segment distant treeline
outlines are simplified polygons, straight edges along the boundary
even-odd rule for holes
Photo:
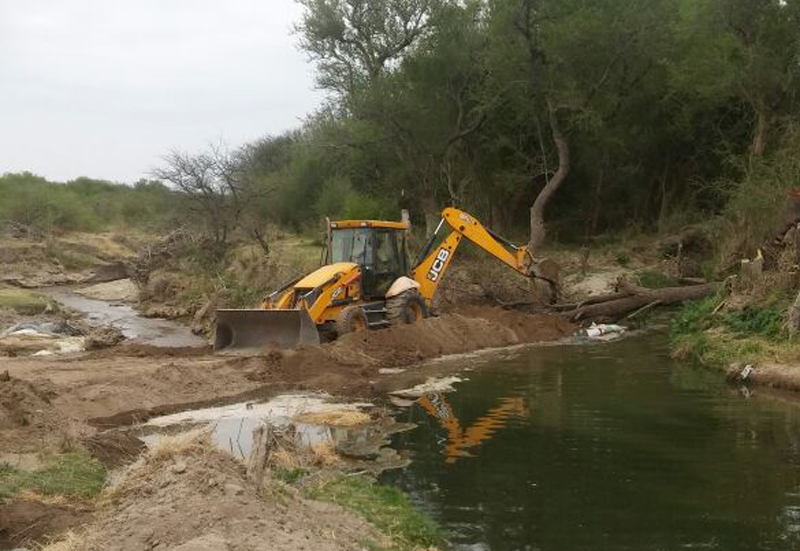
[[[431,226],[441,208],[452,204],[474,213],[488,224],[518,240],[540,241],[546,224],[548,238],[583,242],[607,232],[673,230],[688,223],[717,221],[725,227],[720,234],[757,242],[777,218],[788,187],[800,185],[800,62],[800,0],[298,0],[304,10],[296,29],[301,45],[316,66],[318,85],[329,93],[327,102],[294,131],[253,142],[233,151],[215,145],[202,152],[171,152],[153,177],[182,192],[184,218],[202,225],[220,242],[241,229],[261,240],[266,221],[299,230],[318,227],[322,217],[397,217],[401,208],[409,209],[418,227]],[[55,190],[45,184],[21,185],[27,174],[0,179],[0,215],[35,220],[41,207],[47,224],[71,226],[167,220],[174,208],[168,188],[149,182],[120,190],[102,182],[77,180]]]
[[[131,187],[83,177],[64,183],[55,183],[30,173],[0,175],[0,222],[10,222],[45,232],[80,231],[95,231],[126,228],[157,229],[174,224],[178,218],[184,197],[159,182],[141,180]]]

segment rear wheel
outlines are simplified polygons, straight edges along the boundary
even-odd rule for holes
[[[368,327],[368,323],[367,316],[363,308],[359,306],[348,306],[342,310],[336,323],[336,331],[339,336],[353,332],[362,331],[366,331]]]
[[[424,300],[417,290],[409,290],[386,300],[386,319],[393,326],[415,323],[428,316],[428,311],[427,306]]]

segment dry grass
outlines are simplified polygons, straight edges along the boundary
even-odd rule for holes
[[[47,505],[65,506],[75,503],[75,499],[73,498],[69,499],[62,495],[47,495],[28,489],[26,489],[21,491],[18,495],[19,498],[25,501],[35,501]]]
[[[337,411],[329,411],[303,414],[294,418],[296,422],[311,424],[341,427],[352,427],[362,425],[368,423],[371,419],[368,414],[361,412],[349,410],[341,410]]]
[[[304,445],[297,440],[294,428],[290,427],[282,430],[274,430],[269,459],[269,467],[274,470],[289,470],[304,469],[309,470],[317,468],[331,467],[342,463],[342,458],[336,450],[332,441],[315,442],[309,445]]]
[[[211,429],[207,428],[189,431],[175,435],[165,436],[158,439],[151,448],[146,456],[146,462],[158,461],[162,461],[182,455],[194,450],[206,449],[212,444],[210,439]]]
[[[88,541],[91,539],[91,532],[87,529],[83,530],[77,531],[70,530],[59,540],[44,546],[40,548],[40,551],[83,551],[87,546]]]

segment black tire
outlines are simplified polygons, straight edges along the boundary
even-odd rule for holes
[[[386,318],[390,325],[397,326],[414,323],[429,316],[427,305],[424,300],[417,290],[409,290],[386,300]]]
[[[367,316],[363,308],[359,306],[352,305],[347,307],[342,310],[336,323],[336,332],[338,336],[353,332],[367,330],[368,326],[368,321]]]

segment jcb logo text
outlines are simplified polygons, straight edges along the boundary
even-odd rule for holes
[[[438,252],[436,258],[433,263],[427,275],[427,279],[434,282],[438,280],[440,273],[444,267],[446,262],[450,255],[450,251],[442,247]]]

